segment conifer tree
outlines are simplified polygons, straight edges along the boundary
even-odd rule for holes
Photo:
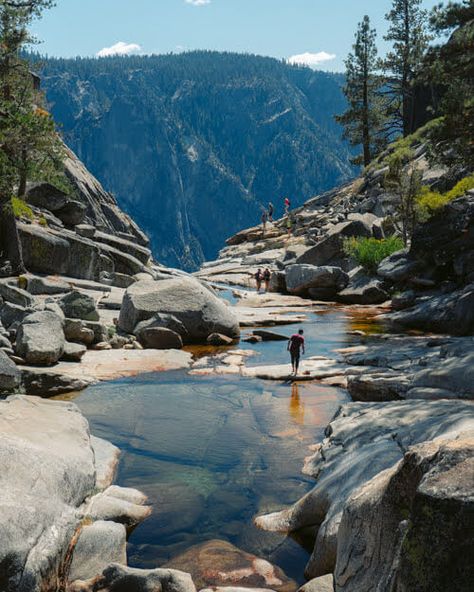
[[[414,115],[414,83],[422,68],[424,56],[430,39],[427,29],[427,12],[421,8],[422,0],[393,0],[392,9],[386,16],[390,24],[385,40],[393,43],[392,49],[387,55],[383,63],[383,67],[386,74],[386,95],[389,99],[388,104],[389,125],[387,127],[387,133],[392,134],[402,133],[406,136],[413,132],[415,123]]]
[[[357,30],[353,50],[346,59],[346,81],[344,92],[348,102],[348,109],[343,115],[337,116],[336,120],[344,126],[344,135],[353,146],[362,145],[362,154],[353,159],[353,163],[368,165],[383,145],[382,126],[384,120],[382,99],[379,92],[380,84],[380,77],[376,72],[377,64],[376,30],[371,28],[369,16],[365,15]]]
[[[38,18],[44,9],[50,8],[53,4],[52,0],[0,0],[0,244],[0,251],[9,258],[14,273],[21,273],[25,270],[22,257],[21,246],[11,199],[15,191],[20,197],[25,193],[27,177],[42,170],[51,168],[53,162],[61,161],[61,145],[50,116],[41,106],[42,98],[37,88],[28,64],[21,56],[21,52],[34,41],[28,29],[33,19]]]
[[[437,155],[448,164],[460,164],[469,168],[474,167],[474,0],[465,0],[461,2],[449,2],[446,6],[441,5],[434,9],[431,16],[431,24],[434,32],[439,35],[449,35],[447,42],[435,46],[428,51],[427,64],[427,77],[435,79],[441,90],[441,98],[438,113],[442,118],[434,130],[433,137]]]

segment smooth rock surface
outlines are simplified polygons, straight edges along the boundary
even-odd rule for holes
[[[16,351],[19,356],[25,359],[28,364],[41,366],[54,364],[59,360],[63,353],[65,345],[65,340],[62,321],[57,315],[49,311],[43,311],[30,314],[22,321],[18,329],[16,337]]]
[[[229,307],[199,282],[192,278],[175,278],[156,282],[140,281],[129,287],[125,294],[119,318],[119,327],[127,333],[132,333],[139,322],[149,319],[159,312],[174,316],[184,325],[187,331],[187,336],[185,342],[205,342],[209,334],[218,332],[233,338],[238,336],[240,332],[237,319]]]

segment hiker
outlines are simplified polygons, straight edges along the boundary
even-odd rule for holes
[[[269,202],[268,207],[268,218],[270,222],[273,222],[273,219],[274,207],[272,203],[273,202]]]
[[[284,201],[285,215],[288,215],[291,203],[288,197],[285,197]]]
[[[271,273],[269,269],[267,268],[266,268],[263,273],[263,279],[265,287],[265,292],[268,292],[270,287]]]
[[[290,353],[293,374],[297,376],[299,366],[301,351],[304,355],[305,351],[305,344],[304,333],[303,329],[299,329],[298,334],[294,334],[289,338],[287,349]]]
[[[267,212],[265,211],[263,211],[261,217],[262,224],[262,228],[263,232],[262,231],[263,238],[265,235],[266,226],[267,220]]]
[[[263,278],[261,269],[259,268],[257,272],[256,272],[254,276],[256,283],[257,294],[258,293],[259,293],[261,288],[262,280]]]

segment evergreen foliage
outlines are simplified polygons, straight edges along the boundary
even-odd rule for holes
[[[422,0],[393,0],[392,8],[386,17],[390,25],[385,40],[393,43],[392,49],[387,55],[383,62],[383,67],[386,75],[385,88],[384,92],[389,100],[387,114],[389,119],[387,129],[389,133],[401,133],[406,136],[413,132],[415,127],[414,110],[414,88],[415,82],[422,72],[423,60],[430,39],[427,29],[427,12],[421,8]]]
[[[437,81],[442,90],[442,97],[437,109],[443,118],[434,135],[438,157],[448,165],[457,164],[466,165],[472,170],[474,165],[474,0],[465,0],[461,2],[449,2],[446,6],[440,5],[432,13],[431,22],[433,30],[438,34],[450,35],[448,41],[431,48],[427,56],[427,76]]]
[[[346,83],[344,87],[344,91],[349,107],[343,115],[335,117],[337,121],[343,125],[345,130],[344,134],[353,146],[362,145],[362,154],[353,159],[353,163],[367,166],[385,144],[382,132],[385,118],[384,109],[384,102],[380,92],[380,77],[377,73],[377,63],[376,30],[371,28],[369,17],[366,15],[363,20],[358,26],[355,44],[346,61]]]

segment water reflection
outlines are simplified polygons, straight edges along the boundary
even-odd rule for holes
[[[292,418],[295,423],[300,425],[304,424],[304,403],[300,396],[300,385],[296,382],[294,382],[291,387],[290,408],[290,414]]]

